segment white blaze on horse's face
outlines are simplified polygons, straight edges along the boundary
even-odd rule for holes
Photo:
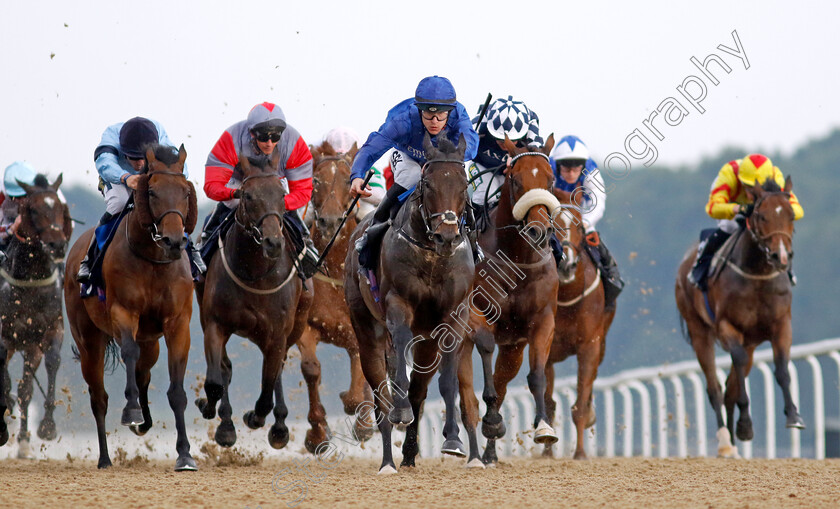
[[[775,212],[778,214],[781,214],[783,209],[783,207],[782,206],[778,206],[775,208]]]
[[[55,199],[49,196],[45,197],[44,198],[44,202],[49,208],[53,208],[55,205]]]
[[[536,177],[539,171],[539,169],[535,168],[531,170],[533,176]]]
[[[336,172],[336,165],[333,163],[331,163],[330,168],[332,176],[334,176]]]
[[[788,254],[783,241],[782,239],[779,239],[779,243],[780,261],[782,265],[783,266],[787,266],[788,262]]]

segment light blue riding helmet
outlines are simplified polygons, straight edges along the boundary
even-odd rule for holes
[[[16,161],[5,168],[3,181],[5,192],[8,196],[15,197],[25,196],[26,192],[16,181],[19,181],[29,185],[34,185],[34,181],[37,173],[31,165],[25,162],[20,161]]]

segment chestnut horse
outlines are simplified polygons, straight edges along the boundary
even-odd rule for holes
[[[578,368],[577,399],[572,408],[572,416],[577,432],[575,459],[587,459],[584,447],[584,430],[595,423],[596,417],[592,401],[593,385],[605,353],[605,337],[616,313],[615,306],[606,311],[604,304],[604,289],[599,270],[587,252],[585,231],[579,207],[572,204],[570,194],[555,189],[555,194],[561,202],[561,212],[555,216],[555,225],[564,255],[558,267],[559,282],[554,337],[546,367],[547,388],[545,398],[549,424],[553,424],[556,407],[553,397],[555,373],[553,364],[563,361],[573,354],[577,356]],[[545,444],[544,455],[552,456],[552,444]]]
[[[57,192],[62,180],[61,174],[51,185],[44,175],[37,175],[33,185],[18,182],[27,193],[18,205],[20,223],[6,250],[10,256],[0,269],[0,318],[3,324],[0,339],[0,390],[0,446],[9,439],[4,417],[9,396],[10,380],[6,364],[15,351],[21,351],[24,357],[23,374],[18,384],[18,395],[21,418],[18,436],[18,458],[31,458],[29,446],[28,412],[33,390],[32,381],[43,357],[45,361],[48,382],[44,403],[45,413],[36,433],[42,440],[56,439],[56,428],[54,420],[56,376],[60,363],[60,351],[64,336],[60,280],[64,255],[73,227],[67,205],[60,200]]]
[[[301,352],[301,368],[308,387],[310,405],[309,422],[322,411],[318,390],[321,380],[321,367],[316,355],[317,342],[325,342],[346,350],[350,358],[350,369],[351,381],[349,390],[339,393],[346,414],[353,416],[363,401],[373,401],[373,395],[362,373],[358,343],[350,319],[350,313],[344,297],[344,261],[348,248],[350,235],[357,224],[355,214],[349,214],[346,225],[338,235],[324,262],[327,275],[316,273],[313,277],[314,292],[317,296],[312,305],[306,329],[296,344]],[[312,241],[321,254],[337,231],[344,213],[352,201],[347,183],[350,177],[350,168],[357,149],[355,144],[348,153],[338,154],[326,140],[319,147],[309,146],[313,159],[313,189],[310,212],[314,218]],[[361,413],[352,427],[356,437],[364,441],[371,438],[375,425]],[[314,454],[317,444],[306,438],[305,447]]]
[[[549,246],[549,236],[554,234],[552,216],[560,211],[560,203],[552,193],[554,177],[548,156],[554,141],[553,134],[539,151],[518,147],[506,138],[505,147],[512,159],[501,189],[498,207],[490,214],[491,227],[480,236],[479,240],[488,258],[478,266],[475,287],[481,298],[471,299],[472,309],[469,325],[472,330],[462,347],[459,372],[462,418],[469,437],[470,451],[468,466],[482,468],[486,464],[496,463],[495,439],[504,436],[506,430],[499,411],[506,393],[507,385],[517,374],[521,365],[525,346],[529,344],[529,364],[528,385],[534,397],[536,409],[534,440],[538,443],[552,443],[558,440],[546,412],[546,370],[549,352],[554,335],[556,306],[558,291],[558,275]],[[473,390],[472,348],[475,344],[481,357],[484,375],[483,399],[488,407],[482,422],[482,433],[488,439],[483,461],[479,459],[475,430],[478,419],[478,403]],[[494,372],[491,367],[493,351],[497,344],[499,349]]]
[[[754,438],[745,381],[751,369],[754,349],[768,339],[773,349],[776,379],[782,390],[785,403],[786,428],[804,428],[804,423],[791,397],[788,366],[792,341],[791,314],[792,292],[787,270],[793,255],[792,245],[794,213],[789,203],[792,181],[788,176],[783,191],[771,178],[761,185],[746,188],[755,209],[746,220],[746,229],[735,233],[719,251],[712,264],[720,266],[717,273],[710,276],[707,308],[702,292],[685,279],[693,263],[696,245],[690,248],[679,267],[675,287],[676,301],[681,317],[681,322],[706,377],[708,397],[717,419],[718,455],[736,458],[738,454],[732,440],[734,412],[736,403],[740,413],[735,434],[742,442]],[[716,375],[715,356],[715,340],[732,356],[732,366],[726,382],[725,398]],[[723,419],[722,406],[726,405],[727,419]]]
[[[158,359],[161,334],[166,340],[170,382],[167,395],[175,417],[177,434],[175,470],[197,470],[196,464],[191,456],[184,418],[187,399],[183,385],[190,344],[189,324],[192,313],[192,280],[186,248],[189,234],[193,231],[197,217],[196,195],[194,187],[182,173],[187,153],[182,145],[176,153],[174,147],[154,146],[146,151],[147,172],[141,175],[134,194],[134,209],[126,215],[117,228],[111,244],[103,256],[102,274],[106,286],[104,302],[95,297],[81,299],[80,286],[75,276],[94,232],[90,229],[79,237],[69,253],[64,284],[64,295],[70,327],[80,358],[83,377],[87,383],[99,441],[99,469],[111,466],[107,445],[105,422],[108,400],[103,381],[106,353],[114,354],[114,339],[119,346],[126,373],[125,404],[120,422],[141,437],[153,426],[147,400],[152,368]]]
[[[462,229],[467,202],[467,181],[463,160],[467,144],[462,135],[457,147],[443,137],[434,148],[427,133],[424,139],[424,149],[427,161],[422,170],[419,182],[384,237],[378,267],[379,298],[359,271],[358,255],[355,250],[349,250],[346,258],[345,294],[359,346],[363,372],[374,393],[375,416],[383,440],[383,458],[379,474],[396,473],[391,450],[391,425],[408,424],[401,466],[414,467],[419,448],[417,438],[421,404],[426,398],[428,384],[440,365],[439,387],[446,404],[443,453],[465,456],[458,434],[455,405],[457,386],[457,343],[452,340],[462,326],[456,320],[472,287],[474,271],[471,249]],[[371,214],[355,229],[351,242],[358,238],[371,220]],[[407,356],[414,353],[410,383],[407,373]],[[386,376],[390,378],[392,387],[389,391]]]
[[[268,433],[269,444],[276,449],[284,448],[289,440],[289,432],[285,422],[288,412],[283,393],[281,375],[288,348],[302,332],[311,302],[311,294],[304,291],[303,283],[297,274],[283,231],[284,200],[286,193],[276,171],[280,154],[276,147],[270,157],[264,156],[253,159],[240,155],[238,165],[242,175],[242,183],[234,196],[240,200],[234,212],[234,223],[226,233],[218,237],[219,250],[210,261],[204,283],[196,286],[203,332],[207,370],[204,388],[206,396],[195,401],[205,419],[216,417],[216,405],[221,400],[218,411],[222,420],[215,433],[215,440],[220,446],[229,447],[237,441],[229,395],[232,372],[232,364],[225,348],[232,333],[247,338],[258,347],[263,355],[261,390],[253,410],[244,413],[243,421],[251,430],[263,427],[267,415],[273,410],[275,421]],[[317,445],[327,440],[325,414],[321,411],[306,438]]]

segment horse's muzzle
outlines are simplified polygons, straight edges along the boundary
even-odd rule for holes
[[[284,238],[281,236],[267,236],[262,239],[261,243],[264,256],[270,259],[276,259],[281,257],[284,246]]]
[[[160,240],[160,245],[166,253],[168,258],[174,260],[180,258],[182,252],[186,247],[188,243],[188,239],[182,234],[176,237],[170,236],[163,236]]]
[[[452,231],[436,232],[432,235],[432,239],[435,245],[435,250],[438,255],[443,256],[452,256],[452,255],[463,240],[459,230],[456,229]]]

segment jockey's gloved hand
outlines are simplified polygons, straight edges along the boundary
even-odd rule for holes
[[[745,227],[746,223],[746,216],[740,213],[739,213],[735,215],[734,219],[738,225],[742,228]]]
[[[743,216],[748,217],[751,215],[754,209],[754,204],[751,203],[744,206],[742,206],[742,210],[740,212]]]

